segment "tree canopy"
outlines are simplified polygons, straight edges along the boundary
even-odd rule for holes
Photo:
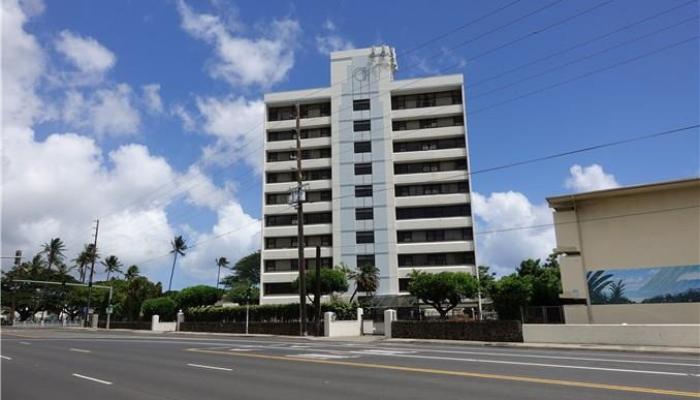
[[[421,301],[435,308],[443,319],[447,318],[447,313],[456,307],[464,298],[473,298],[477,295],[478,285],[477,280],[473,275],[463,272],[442,272],[434,274],[415,270],[410,274],[409,292]]]

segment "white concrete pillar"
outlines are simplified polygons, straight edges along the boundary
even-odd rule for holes
[[[363,309],[361,308],[357,308],[356,313],[357,311],[357,319],[358,321],[362,321],[363,311]]]
[[[180,309],[177,314],[176,319],[176,331],[180,331],[180,324],[185,320],[183,311]]]
[[[333,312],[325,312],[324,315],[324,336],[329,337],[331,334],[331,326],[333,322],[335,319],[335,313]]]
[[[99,314],[92,314],[91,327],[91,328],[96,329],[98,328]]]
[[[159,315],[153,315],[152,318],[151,330],[153,331],[157,331],[158,330],[159,320]]]
[[[384,311],[384,333],[386,338],[391,338],[392,336],[392,331],[391,327],[392,327],[391,323],[396,320],[396,310],[390,309],[388,309]]]

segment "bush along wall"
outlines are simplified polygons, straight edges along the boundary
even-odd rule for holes
[[[228,307],[220,307],[208,306],[206,307],[200,307],[190,308],[184,311],[186,322],[218,322],[222,323],[245,322],[246,316],[246,306]],[[267,305],[254,305],[250,306],[250,322],[296,322],[299,318],[299,303],[295,304]],[[322,314],[329,311],[334,312],[338,320],[352,320],[356,318],[357,303],[323,303],[321,307]],[[307,304],[307,315],[310,321],[313,319],[313,307]]]
[[[501,321],[394,321],[392,324],[392,337],[401,338],[438,339],[457,340],[480,341],[509,342],[523,342],[522,329],[521,321],[506,320]]]

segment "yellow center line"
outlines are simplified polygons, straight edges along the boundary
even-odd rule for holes
[[[12,332],[12,333],[4,331],[0,332],[0,337],[5,336],[12,336],[22,338],[35,339],[38,337],[36,336],[31,336],[23,335]]]
[[[700,398],[700,393],[644,387],[617,385],[599,383],[519,376],[472,372],[409,367],[395,365],[377,364],[331,360],[312,359],[290,356],[279,356],[262,354],[242,353],[235,353],[206,349],[190,348],[185,350],[193,352],[262,359],[312,363],[318,364],[390,370],[407,372],[455,376],[521,382],[572,387],[608,390],[685,397]]]

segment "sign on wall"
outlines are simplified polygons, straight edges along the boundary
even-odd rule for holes
[[[637,304],[670,303],[700,302],[700,265],[625,269],[615,269],[590,271],[586,274],[591,304]]]

